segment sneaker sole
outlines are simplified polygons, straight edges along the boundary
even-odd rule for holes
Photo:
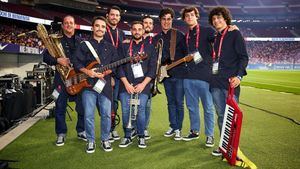
[[[175,141],[179,141],[183,139],[182,137],[178,138],[174,137],[174,138]]]
[[[216,157],[218,157],[222,156],[222,152],[220,155],[219,153],[217,154],[212,152],[211,154]]]
[[[110,152],[114,149],[113,148],[109,149],[104,149],[104,148],[102,149],[106,152]]]
[[[90,150],[92,151],[86,151],[86,153],[90,154],[95,152],[95,150]]]
[[[205,146],[210,148],[215,146],[213,145],[215,144],[205,144]]]
[[[151,139],[150,135],[149,137],[147,137],[145,135],[145,140],[147,140]]]
[[[80,137],[77,138],[80,140],[86,141],[88,140]]]
[[[55,145],[59,147],[64,145],[64,143],[59,144],[55,143],[57,144]]]
[[[171,137],[176,134],[174,132],[173,134],[169,135],[164,134],[165,137]]]
[[[191,140],[199,139],[199,137],[194,137],[196,138],[183,138],[184,141],[193,141]]]
[[[146,145],[142,146],[143,145],[138,145],[139,148],[144,149],[147,147]]]
[[[116,140],[112,139],[114,140],[109,140],[110,143],[112,143]]]
[[[113,137],[113,140],[120,140],[120,137]]]
[[[131,143],[132,145],[132,142],[128,143],[130,144],[124,145],[119,145],[119,147],[124,148],[128,147]]]

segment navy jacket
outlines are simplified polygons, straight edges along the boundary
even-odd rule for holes
[[[107,29],[109,28],[113,38],[115,44],[117,41],[117,30],[119,34],[118,49],[122,44],[123,40],[125,39],[125,35],[123,31],[121,29],[117,28],[114,30],[109,26],[107,26]],[[113,44],[112,41],[110,34],[109,34],[107,30],[105,34],[104,36],[104,40],[105,40],[110,43]]]
[[[66,57],[68,57],[69,58],[71,63],[73,64],[74,62],[74,56],[76,49],[79,45],[81,41],[80,37],[78,36],[73,36],[70,38],[64,35],[61,40],[61,43],[63,47]],[[57,65],[57,59],[53,57],[49,54],[48,50],[46,50],[43,55],[43,61],[49,65]],[[64,84],[59,74],[56,69],[55,74],[54,83],[55,87],[59,86],[57,85],[64,86]]]
[[[147,58],[141,62],[142,68],[144,75],[144,77],[137,78],[135,80],[132,69],[131,67],[132,63],[128,63],[123,65],[118,68],[118,76],[119,78],[126,77],[129,83],[131,83],[135,85],[142,82],[145,78],[145,77],[149,77],[152,79],[154,79],[156,75],[155,74],[156,68],[157,54],[153,45],[151,45],[143,41],[138,44],[137,45],[134,41],[132,47],[132,53],[133,55],[137,54],[140,50],[141,49],[141,45],[144,44],[144,51],[147,56]],[[129,49],[130,43],[123,43],[122,48],[119,49],[119,53],[120,57],[124,58],[129,57]],[[149,95],[150,93],[150,83],[148,83],[142,93]],[[120,85],[119,93],[126,92],[127,92],[123,83],[123,81]]]
[[[187,72],[188,72],[185,78],[189,79],[193,79],[202,80],[208,82],[209,82],[211,77],[212,71],[212,55],[211,57],[212,52],[212,48],[211,43],[213,43],[215,30],[209,27],[206,27],[200,26],[200,33],[198,47],[196,50],[196,38],[197,40],[196,31],[196,26],[191,30],[189,30],[188,45],[188,49],[189,53],[194,53],[195,51],[199,51],[203,59],[200,63],[196,64],[193,60],[191,62],[187,63]],[[186,39],[183,41],[186,42]]]
[[[109,43],[104,40],[102,40],[98,43],[99,42],[94,39],[90,39],[89,41],[94,48],[99,57],[100,61],[101,61],[101,65],[96,65],[101,67],[107,65],[116,61],[120,59],[119,58],[116,49]],[[96,61],[96,60],[89,49],[84,41],[79,45],[79,46],[76,51],[74,61],[74,66],[75,70],[79,71],[80,68],[87,67],[91,62]],[[102,92],[105,96],[111,100],[112,96],[111,75],[112,74],[105,76],[104,79],[106,80],[106,84]],[[88,78],[89,83],[93,85],[97,82],[98,78]],[[84,90],[94,90],[91,88],[87,88]],[[116,68],[111,70],[115,73]]]
[[[157,44],[158,40],[162,38],[163,40],[163,48],[162,65],[169,64],[173,63],[172,62],[170,56],[170,46],[171,34],[172,30],[171,29],[165,34],[163,31],[155,36],[154,39],[154,44]],[[186,56],[187,54],[187,47],[185,41],[185,37],[183,33],[181,31],[177,30],[176,31],[177,35],[176,36],[176,47],[174,61],[178,60]],[[186,68],[184,63],[175,67],[168,71],[168,73],[171,77],[178,78],[185,78],[186,72]]]
[[[225,89],[227,90],[229,86],[229,81],[227,80],[231,77],[240,76],[242,77],[246,75],[246,68],[248,64],[249,59],[248,56],[244,39],[241,34],[238,30],[235,30],[230,32],[228,31],[224,38],[220,56],[219,59],[219,69],[218,74],[212,76],[211,84],[211,88],[220,88]],[[217,33],[216,40],[214,47],[217,54],[218,52],[219,43],[221,38],[221,33]],[[239,94],[239,88],[236,89],[237,95]]]

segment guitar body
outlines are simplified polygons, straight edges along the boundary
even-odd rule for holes
[[[80,77],[79,79],[80,75],[83,75],[83,73],[76,73],[74,69],[72,69],[69,74],[65,82],[67,92],[71,95],[74,95],[79,93],[82,89],[87,87],[91,87],[92,86],[88,83],[87,79],[82,79],[81,81]],[[86,69],[90,69],[95,68],[93,67],[99,63],[96,61],[92,62],[86,67]]]
[[[160,71],[160,73],[158,79],[159,83],[161,83],[162,82],[164,78],[168,78],[169,76],[167,72],[167,65],[163,66],[161,66]]]

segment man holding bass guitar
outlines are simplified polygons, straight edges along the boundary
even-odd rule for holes
[[[117,52],[114,47],[103,39],[106,29],[106,20],[103,16],[98,16],[93,19],[92,24],[92,28],[93,34],[90,40],[82,42],[76,51],[75,55],[74,66],[75,69],[89,76],[88,80],[87,80],[92,87],[90,88],[84,88],[82,92],[82,100],[83,106],[85,113],[85,121],[86,133],[88,142],[86,148],[86,153],[93,153],[95,150],[95,133],[94,114],[96,105],[100,108],[101,120],[101,140],[102,148],[106,151],[112,151],[111,145],[109,141],[109,137],[111,126],[111,113],[112,95],[111,76],[110,72],[106,73],[101,73],[97,72],[93,69],[87,69],[86,67],[93,62],[97,61],[100,68],[111,63],[118,60]]]

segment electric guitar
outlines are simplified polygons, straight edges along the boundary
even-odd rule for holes
[[[169,70],[175,67],[184,62],[191,62],[189,61],[193,60],[193,55],[189,55],[176,61],[169,65],[167,65],[161,66],[160,71],[160,73],[158,79],[160,83],[164,80],[164,78],[170,77],[169,76],[167,72]]]
[[[74,69],[70,71],[69,75],[65,81],[65,84],[67,92],[71,95],[73,95],[77,94],[84,88],[88,87],[92,87],[92,86],[88,81],[89,76],[84,73],[80,72],[81,73],[76,73]],[[112,72],[111,69],[128,62],[138,62],[147,58],[148,57],[144,54],[138,54],[133,57],[128,57],[117,61],[107,65],[100,67],[99,68],[99,63],[96,61],[91,62],[86,68],[87,69],[94,69],[94,71],[98,73],[102,73],[105,75],[107,75],[111,73]]]

